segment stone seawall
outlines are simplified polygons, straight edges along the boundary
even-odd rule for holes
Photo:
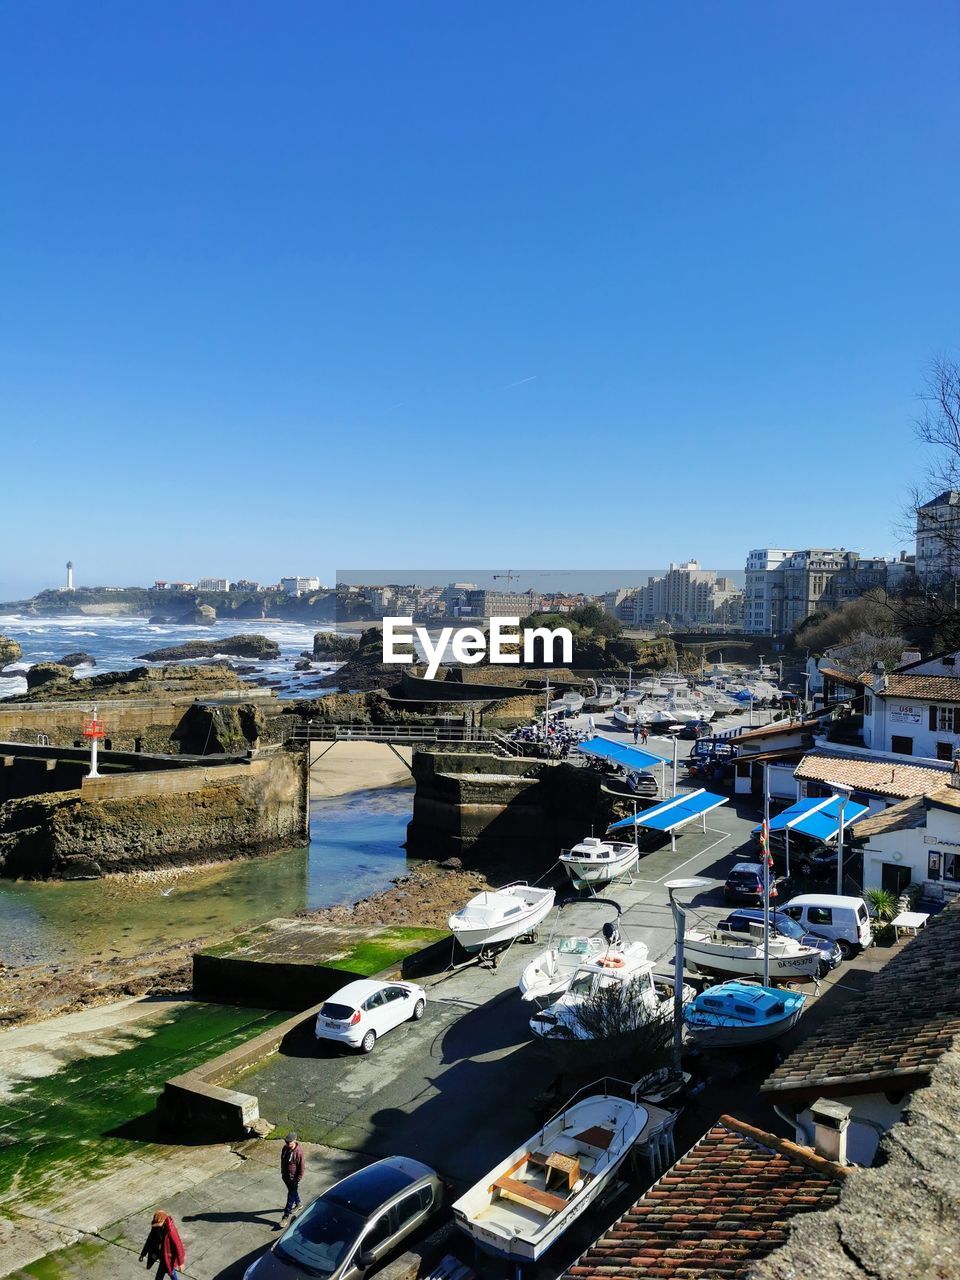
[[[309,837],[308,775],[305,754],[274,750],[243,762],[201,764],[168,770],[120,774],[84,780],[79,788],[12,800],[0,806],[0,876],[30,878],[77,878],[257,855],[306,844]]]
[[[409,856],[433,859],[455,856],[474,864],[511,857],[549,861],[564,848],[586,836],[601,817],[604,805],[598,773],[562,763],[465,752],[461,753],[424,750],[414,754],[413,771],[416,784],[413,815],[407,831],[407,848]]]

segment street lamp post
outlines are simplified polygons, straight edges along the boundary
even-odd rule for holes
[[[701,878],[681,878],[665,882],[675,926],[675,937],[673,1031],[673,1065],[678,1078],[681,1071],[683,1016],[683,998],[684,938],[685,911],[674,895],[677,891],[697,888],[707,886],[710,882]]]
[[[845,830],[845,809],[852,793],[852,788],[844,784],[834,783],[826,783],[835,794],[835,798],[839,799],[839,817],[837,841],[837,869],[836,892],[839,897],[843,895],[844,842]]]

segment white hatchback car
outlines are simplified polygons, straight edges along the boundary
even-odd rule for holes
[[[315,1033],[318,1040],[335,1041],[369,1054],[378,1038],[403,1022],[422,1018],[426,1007],[426,993],[420,986],[408,982],[361,979],[350,983],[331,996],[323,1005],[317,1015]]]

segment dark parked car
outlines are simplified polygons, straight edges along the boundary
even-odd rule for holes
[[[681,739],[686,740],[696,740],[709,734],[711,726],[708,721],[692,721],[684,724],[681,728],[677,736]]]
[[[763,903],[763,868],[760,863],[742,862],[735,865],[728,876],[724,886],[724,900],[729,903],[745,903],[750,904]],[[789,896],[788,883],[784,877],[774,877],[771,873],[770,880],[770,898]]]
[[[841,964],[843,956],[840,947],[831,940],[806,932],[798,922],[781,910],[770,911],[770,922],[773,929],[781,935],[792,938],[806,946],[815,947],[821,952],[820,977]],[[763,924],[764,913],[762,908],[742,908],[733,912],[716,927],[722,931],[749,933],[750,924]]]
[[[433,1170],[416,1160],[397,1156],[383,1159],[341,1180],[308,1205],[265,1254],[261,1255],[244,1273],[244,1280],[302,1280],[319,1277],[323,1280],[352,1280],[374,1269],[378,1263],[440,1207],[443,1193],[441,1180]]]

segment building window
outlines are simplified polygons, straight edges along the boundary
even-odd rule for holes
[[[951,733],[955,734],[960,732],[960,708],[953,706],[930,706],[929,711],[929,727],[931,731]]]
[[[893,735],[891,738],[891,752],[904,755],[912,755],[913,741],[912,737]]]
[[[928,879],[935,881],[939,881],[941,877],[941,856],[940,852],[932,850],[928,852]]]
[[[936,759],[944,761],[952,761],[954,748],[953,743],[940,741],[936,743]]]
[[[946,881],[956,881],[960,880],[960,854],[945,853],[943,856],[943,879]]]
[[[864,701],[864,715],[869,718],[873,713],[873,701],[869,696],[865,696]]]

